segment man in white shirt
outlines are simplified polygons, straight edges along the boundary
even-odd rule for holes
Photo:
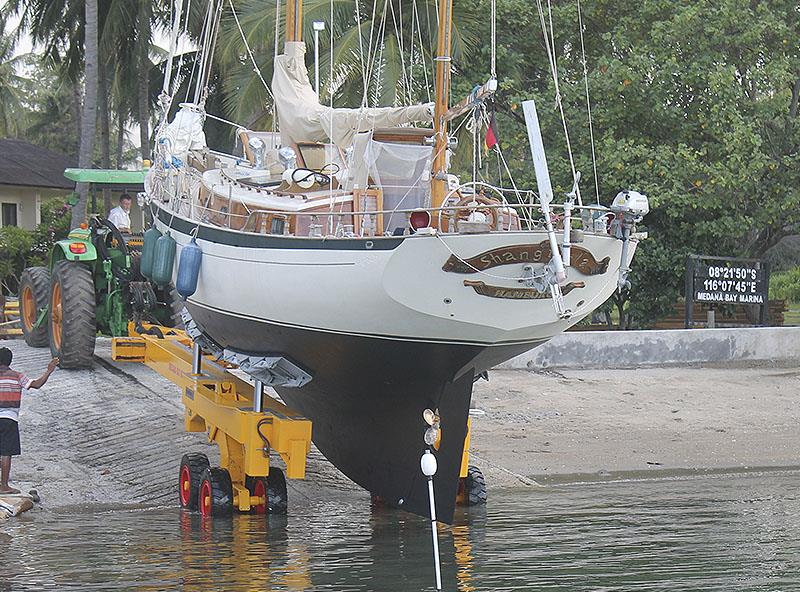
[[[122,232],[130,233],[131,229],[130,212],[132,203],[132,199],[127,193],[123,193],[119,199],[119,205],[111,210],[108,216],[108,220]]]

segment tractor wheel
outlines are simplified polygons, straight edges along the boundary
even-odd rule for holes
[[[467,506],[485,505],[487,501],[487,495],[485,479],[480,469],[473,465],[469,465],[467,476],[461,479],[459,485],[457,500],[458,505]]]
[[[21,326],[25,341],[31,347],[46,347],[49,341],[47,323],[43,322],[39,327],[34,328],[35,323],[39,316],[41,309],[48,307],[50,284],[50,274],[48,269],[44,267],[32,267],[24,270],[20,279],[19,302]]]
[[[50,312],[49,331],[51,354],[60,359],[60,367],[69,369],[78,368],[88,368],[92,365],[96,334],[94,282],[90,268],[80,263],[63,260],[56,263],[51,274],[50,295]]]
[[[222,516],[231,515],[233,508],[233,491],[230,476],[227,470],[220,468],[213,468],[209,467],[203,471],[200,482],[198,501],[200,513],[205,518],[213,516]]]
[[[201,453],[190,453],[184,455],[181,460],[179,475],[179,500],[181,508],[196,510],[198,506],[198,500],[201,476],[205,470],[209,468],[210,464],[206,455]]]

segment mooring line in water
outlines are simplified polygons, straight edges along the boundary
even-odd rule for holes
[[[534,480],[512,471],[499,465],[491,465],[487,460],[482,458],[471,451],[470,456],[481,461],[492,468],[497,469],[512,476],[527,486],[538,487],[544,487],[546,486]]]

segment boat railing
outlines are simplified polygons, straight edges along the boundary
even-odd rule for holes
[[[273,208],[251,208],[244,205],[242,212],[229,211],[226,207],[215,209],[184,196],[173,198],[172,206],[175,211],[202,222],[239,231],[278,235],[291,234],[297,236],[350,238],[357,237],[391,236],[399,231],[381,228],[382,219],[392,216],[403,218],[406,225],[398,227],[405,233],[435,226],[444,234],[541,230],[545,229],[545,221],[539,203],[480,203],[476,201],[446,205],[436,208],[408,208],[361,210],[344,209],[343,204],[334,204],[330,209],[309,211],[290,211]],[[597,234],[608,234],[614,215],[606,206],[594,205],[571,206],[570,229]],[[564,229],[564,206],[560,204],[550,203],[555,228]]]

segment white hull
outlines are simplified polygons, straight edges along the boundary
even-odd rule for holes
[[[501,288],[520,289],[523,263],[501,265],[471,274],[446,272],[441,268],[453,253],[464,260],[495,248],[542,243],[548,239],[545,232],[511,232],[436,236],[418,235],[405,237],[395,248],[380,248],[380,241],[398,241],[391,238],[374,238],[372,249],[348,249],[347,243],[356,239],[328,239],[325,249],[310,247],[315,241],[308,239],[309,248],[298,247],[294,238],[291,248],[242,247],[203,239],[202,230],[197,241],[204,253],[197,290],[188,302],[241,317],[294,327],[354,335],[403,340],[491,345],[543,341],[561,332],[591,313],[613,293],[617,283],[622,242],[607,235],[587,235],[582,247],[590,251],[598,261],[608,257],[611,262],[603,274],[585,275],[573,267],[568,268],[568,282],[584,282],[584,287],[574,289],[564,296],[566,307],[574,312],[568,320],[557,317],[551,297],[533,300],[489,297],[464,284],[464,280],[478,280]],[[170,234],[178,244],[178,256],[191,237],[177,228],[181,223],[197,225],[173,214]],[[155,223],[162,232],[169,230],[163,220]],[[227,230],[224,235],[239,236],[250,234]]]

